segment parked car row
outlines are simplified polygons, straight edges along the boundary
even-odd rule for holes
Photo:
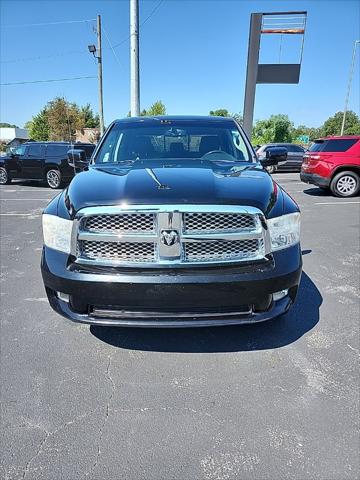
[[[286,159],[275,165],[267,166],[266,169],[271,173],[278,171],[299,171],[301,180],[306,183],[313,184],[323,189],[329,189],[334,195],[342,197],[349,197],[357,195],[360,190],[360,136],[354,136],[328,137],[315,140],[307,151],[300,145],[288,143],[275,143],[258,146],[255,153],[262,164],[270,152],[275,148],[281,148],[287,152]],[[27,142],[0,158],[0,184],[8,184],[14,179],[33,180],[46,182],[49,187],[55,189],[68,184],[75,174],[87,166],[95,148],[94,144],[62,142]]]
[[[315,140],[307,151],[300,145],[285,143],[275,143],[263,145],[256,148],[257,157],[261,162],[266,156],[266,152],[272,148],[277,147],[285,147],[287,151],[287,160],[275,166],[266,167],[270,174],[279,171],[299,171],[301,180],[306,183],[313,184],[325,190],[329,189],[334,195],[341,197],[349,197],[357,195],[360,191],[360,136],[352,135],[347,136],[331,136]]]
[[[70,182],[76,172],[73,166],[69,165],[68,155],[74,148],[82,150],[88,163],[95,148],[95,144],[62,142],[29,142],[21,145],[7,155],[0,158],[0,184],[8,184],[14,179],[32,180],[46,182],[50,188],[55,189],[60,187]]]

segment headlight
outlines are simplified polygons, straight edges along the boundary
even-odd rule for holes
[[[43,214],[42,218],[43,232],[44,242],[46,246],[65,253],[70,253],[71,247],[71,237],[73,222],[69,220],[64,219],[57,216],[47,214]]]
[[[300,213],[297,212],[270,219],[267,222],[271,239],[271,245],[272,251],[280,250],[292,246],[300,241]]]

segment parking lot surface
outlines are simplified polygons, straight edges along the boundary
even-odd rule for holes
[[[31,183],[16,183],[0,188],[1,216],[1,339],[2,463],[0,476],[4,479],[194,480],[273,479],[309,479],[338,480],[359,478],[359,261],[360,198],[340,199],[300,182],[298,174],[279,173],[273,176],[298,202],[302,211],[302,244],[304,268],[300,291],[295,307],[286,316],[267,323],[249,326],[180,330],[95,328],[71,323],[54,313],[47,303],[39,269],[42,243],[41,211],[57,192]]]

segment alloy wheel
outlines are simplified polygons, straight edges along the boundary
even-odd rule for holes
[[[49,170],[46,175],[48,185],[52,188],[56,189],[57,188],[60,186],[60,175],[58,171],[54,170]]]
[[[357,183],[355,178],[349,175],[343,175],[338,181],[336,185],[336,188],[340,194],[344,196],[348,196],[352,195],[355,191],[357,187]]]
[[[8,175],[6,169],[2,167],[0,167],[0,184],[5,185],[7,183],[8,179]]]

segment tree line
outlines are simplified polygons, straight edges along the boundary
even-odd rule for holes
[[[343,112],[337,112],[326,120],[323,125],[317,128],[300,125],[295,127],[293,122],[289,119],[288,115],[282,114],[271,115],[268,119],[260,120],[256,121],[253,128],[251,141],[255,145],[260,145],[270,143],[304,143],[300,137],[308,137],[310,142],[317,138],[334,135],[340,135],[343,116]],[[344,133],[346,135],[360,135],[360,118],[354,111],[347,111]],[[230,114],[227,109],[219,109],[217,110],[212,110],[208,113],[211,115],[227,117],[236,117],[242,124],[242,116],[239,114]]]
[[[29,131],[30,139],[38,141],[69,141],[74,140],[76,131],[85,128],[99,128],[99,116],[93,112],[89,103],[81,107],[74,102],[68,102],[64,97],[58,97],[47,103],[25,126]],[[257,120],[254,125],[251,138],[253,145],[279,142],[287,142],[304,143],[304,137],[308,137],[310,141],[320,137],[332,135],[340,135],[343,112],[337,112],[326,120],[323,125],[317,128],[304,125],[295,126],[286,114],[271,115],[268,119]],[[347,111],[344,133],[348,135],[360,135],[360,118],[354,111]],[[143,109],[139,115],[143,116],[166,115],[166,106],[161,100],[157,100],[147,109]],[[238,122],[242,124],[242,113],[232,113],[224,108],[209,111],[210,115],[235,118]],[[0,124],[6,126],[10,124]]]

